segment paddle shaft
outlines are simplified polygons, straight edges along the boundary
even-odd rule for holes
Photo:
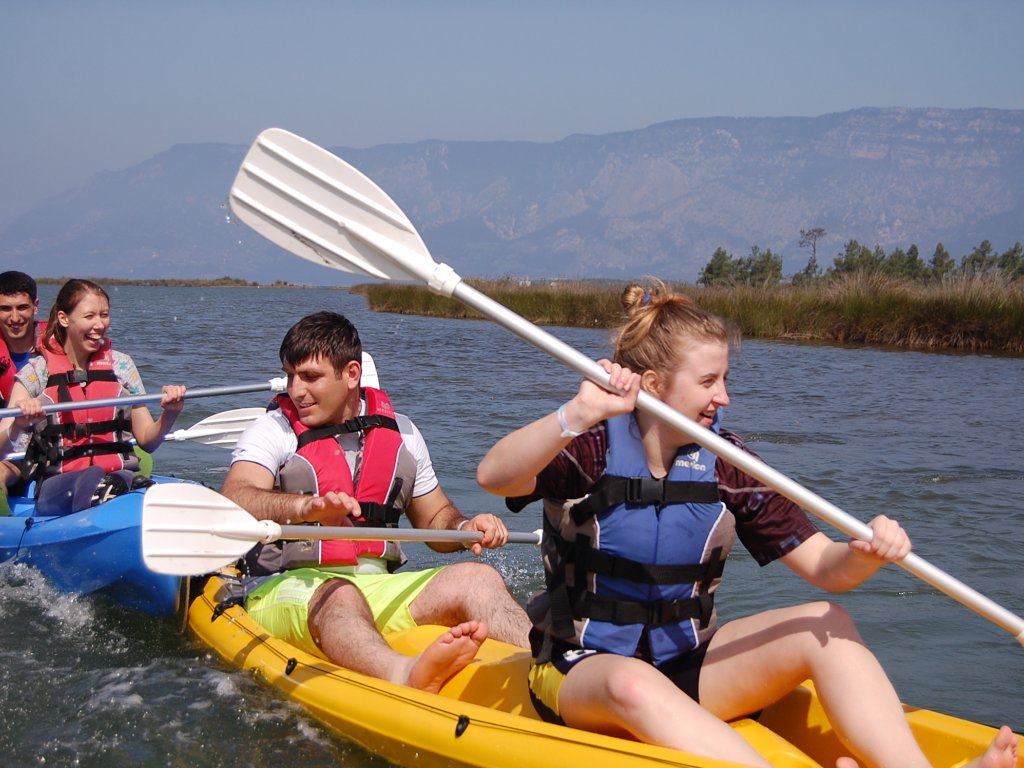
[[[164,393],[154,393],[121,397],[48,404],[43,406],[43,412],[48,413],[71,411],[92,408],[131,406],[154,403],[159,403]],[[187,390],[185,399],[220,396],[265,391],[283,391],[284,387],[283,379],[276,379],[258,384],[216,387]],[[0,412],[0,418],[17,417],[23,412],[18,408],[2,408]]]
[[[276,540],[348,540],[352,541],[375,540],[386,540],[402,542],[445,543],[450,542],[468,544],[479,543],[483,537],[481,533],[474,531],[385,528],[377,528],[346,526],[268,525],[268,538],[263,543]],[[508,532],[508,544],[529,544],[538,545],[540,541],[540,532]],[[239,531],[241,539],[251,538],[251,529],[247,528],[243,531]],[[231,536],[227,529],[218,526],[217,534],[223,536]]]

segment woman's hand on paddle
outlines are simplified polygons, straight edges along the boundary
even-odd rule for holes
[[[161,398],[160,405],[163,410],[169,414],[177,415],[183,409],[186,392],[186,387],[181,385],[166,385],[162,387],[163,397]]]
[[[351,517],[360,517],[361,513],[359,502],[347,494],[340,492],[329,492],[323,496],[303,497],[304,501],[301,517],[301,522],[318,522],[324,525],[333,526],[353,526]]]
[[[464,532],[476,531],[482,534],[482,540],[478,543],[474,543],[467,546],[476,556],[481,556],[483,548],[494,549],[504,546],[508,540],[508,531],[502,520],[493,514],[486,513],[477,515],[461,526],[460,530]]]
[[[20,430],[25,430],[31,427],[38,422],[46,418],[42,402],[37,398],[26,398],[13,403],[13,406],[21,409],[22,415],[15,418],[15,423]]]
[[[610,376],[609,384],[617,391],[612,392],[592,382],[588,379],[583,381],[576,396],[566,404],[564,414],[567,424],[575,431],[583,431],[606,419],[634,411],[640,390],[640,375],[620,365],[603,358],[599,363]]]
[[[911,550],[911,543],[908,535],[898,522],[883,515],[879,515],[868,523],[873,533],[871,541],[851,540],[849,544],[850,549],[861,555],[875,558],[884,562],[898,562],[907,556]]]

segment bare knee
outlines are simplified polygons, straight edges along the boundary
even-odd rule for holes
[[[809,607],[819,615],[822,628],[828,637],[833,638],[851,640],[858,642],[862,642],[854,621],[846,609],[839,605],[831,602],[821,601],[815,603],[811,603]]]
[[[624,716],[630,713],[641,711],[645,705],[649,704],[651,693],[651,687],[645,680],[648,670],[639,669],[635,664],[615,664],[605,676],[602,696],[608,703],[610,710]]]
[[[508,603],[514,603],[501,575],[489,565],[474,561],[465,561],[446,566],[430,582],[410,606],[410,612],[417,623],[439,623],[452,625],[467,620],[481,620]]]
[[[803,615],[801,622],[805,631],[797,633],[796,637],[803,639],[804,658],[810,660],[816,658],[821,654],[830,654],[838,649],[851,647],[851,644],[863,646],[863,641],[850,614],[842,606],[826,601],[819,601],[801,606],[799,610]]]
[[[489,602],[506,598],[511,599],[507,587],[501,574],[489,565],[475,561],[464,561],[447,566],[442,572],[437,580],[444,585],[449,594],[462,602],[467,609],[477,606],[482,602]]]

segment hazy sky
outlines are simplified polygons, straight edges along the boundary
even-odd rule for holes
[[[428,0],[401,2],[218,0],[1,0],[0,17],[0,223],[102,171],[123,169],[181,142],[249,143],[263,128],[278,124],[326,146],[362,146],[429,139],[554,141],[573,133],[601,133],[634,129],[677,118],[721,116],[811,116],[868,106],[1024,108],[1024,59],[1021,55],[1024,3],[1013,0],[828,0],[580,1],[569,2]]]

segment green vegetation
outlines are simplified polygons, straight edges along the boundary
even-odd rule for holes
[[[501,304],[537,324],[582,327],[612,327],[622,320],[622,309],[619,299],[623,285],[606,281],[560,280],[530,281],[507,277],[496,279],[467,278],[466,282]],[[355,285],[352,290],[367,296],[370,309],[375,311],[455,318],[483,319],[481,315],[458,301],[431,293],[423,286],[388,283]]]
[[[801,230],[800,246],[810,251],[810,257],[804,269],[790,277],[792,285],[806,285],[821,281],[827,282],[849,276],[879,276],[917,283],[947,280],[956,278],[997,277],[1013,280],[1024,278],[1024,246],[1019,242],[1000,255],[989,240],[984,240],[957,264],[942,243],[938,243],[930,260],[925,263],[916,245],[912,245],[905,251],[900,247],[887,254],[879,245],[872,249],[854,240],[849,240],[830,266],[823,274],[817,260],[817,241],[826,234],[824,229]],[[716,249],[711,259],[703,268],[697,283],[707,287],[735,286],[740,285],[766,287],[783,283],[782,259],[769,249],[763,252],[754,244],[749,257],[737,259],[722,248]]]
[[[799,284],[779,284],[766,286],[736,285],[708,287],[680,284],[671,286],[710,311],[726,319],[744,338],[781,339],[922,349],[1024,354],[1024,281],[993,274],[962,275],[941,280],[915,281],[893,278],[877,272],[862,272]],[[623,320],[619,298],[626,283],[575,281],[549,281],[538,285],[506,278],[499,280],[467,280],[477,289],[534,323],[576,327],[613,328]],[[420,286],[384,284],[354,286],[353,290],[367,295],[370,308],[377,311],[461,318],[480,317],[460,303],[437,295]]]

